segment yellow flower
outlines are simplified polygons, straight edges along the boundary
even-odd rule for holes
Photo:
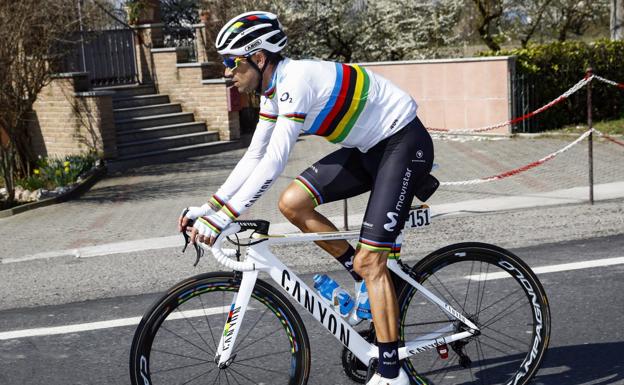
[[[64,173],[69,173],[70,169],[69,167],[65,167],[64,171],[66,172]]]
[[[57,176],[61,176],[62,173],[61,170],[57,169],[55,172],[56,177]]]
[[[70,163],[69,161],[66,161],[62,164],[66,167],[69,167]]]
[[[38,169],[34,169],[34,173],[35,175],[39,175],[40,174],[40,170]]]

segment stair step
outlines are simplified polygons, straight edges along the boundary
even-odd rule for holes
[[[150,151],[131,155],[121,156],[114,160],[107,162],[107,167],[109,171],[117,171],[149,164],[158,164],[176,161],[180,161],[185,159],[227,151],[239,148],[242,145],[240,141],[217,141],[213,142],[154,151]]]
[[[141,85],[134,84],[132,85],[115,86],[107,87],[99,87],[95,89],[102,90],[111,91],[115,92],[113,99],[127,98],[134,96],[151,94],[155,94],[156,91],[154,85],[149,84]]]
[[[166,104],[158,104],[154,105],[114,109],[113,111],[116,120],[120,120],[138,117],[182,112],[181,104],[177,103],[168,103]]]
[[[204,122],[190,122],[188,123],[183,123],[170,125],[151,127],[121,131],[117,131],[117,141],[118,145],[121,144],[134,141],[165,137],[179,135],[188,134],[196,132],[202,132],[207,130]]]
[[[173,136],[122,143],[117,146],[119,157],[129,156],[134,154],[162,150],[166,150],[172,148],[184,147],[211,142],[218,141],[219,135],[217,131],[206,131],[200,132]]]
[[[170,103],[169,97],[168,95],[152,94],[144,95],[123,98],[117,99],[113,99],[113,109],[136,107]]]
[[[187,112],[179,112],[181,113],[176,113],[139,117],[129,119],[117,120],[114,122],[118,133],[124,131],[132,129],[170,125],[179,123],[194,122],[194,117],[193,113]]]

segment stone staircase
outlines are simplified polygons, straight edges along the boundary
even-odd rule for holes
[[[116,92],[113,98],[113,107],[117,138],[117,158],[108,163],[110,169],[114,170],[140,166],[146,164],[161,163],[224,151],[236,147],[236,142],[228,141],[219,141],[218,131],[208,131],[205,122],[195,122],[193,113],[183,111],[180,103],[171,103],[168,95],[157,94],[153,85],[133,85],[104,88],[103,89]]]

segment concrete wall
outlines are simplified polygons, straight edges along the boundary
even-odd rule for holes
[[[419,105],[418,114],[425,126],[430,128],[461,129],[477,128],[511,120],[511,96],[510,83],[513,67],[513,57],[489,57],[484,58],[398,62],[362,63],[363,66],[389,79],[413,96]],[[511,127],[506,126],[487,133],[511,134]]]

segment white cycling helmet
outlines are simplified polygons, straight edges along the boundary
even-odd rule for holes
[[[243,56],[248,56],[261,50],[265,50],[271,52],[276,53],[280,51],[286,46],[287,38],[276,15],[268,12],[257,11],[253,11],[238,15],[229,21],[220,31],[216,39],[215,45],[220,55]]]

